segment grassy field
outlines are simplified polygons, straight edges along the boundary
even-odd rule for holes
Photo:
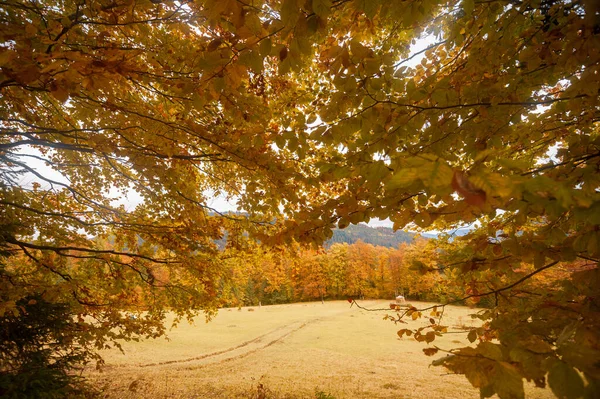
[[[408,338],[398,338],[396,332],[400,327],[383,319],[383,312],[368,312],[352,307],[345,301],[319,303],[305,303],[236,309],[222,309],[213,321],[206,323],[200,318],[192,325],[184,323],[169,332],[169,341],[164,339],[124,344],[125,354],[115,350],[103,351],[106,364],[102,372],[90,371],[86,374],[103,392],[105,398],[318,398],[322,399],[361,398],[440,398],[451,399],[480,398],[463,376],[448,375],[443,368],[429,366],[433,359],[423,355],[422,349],[427,346]],[[462,307],[447,307],[443,322],[453,328],[474,325],[468,314],[474,310]],[[449,334],[435,341],[437,346],[447,349],[467,344],[465,334]],[[550,391],[527,386],[527,398],[552,398]],[[362,306],[372,308],[387,307],[388,301],[361,301]],[[417,326],[427,321],[411,321],[408,326]]]

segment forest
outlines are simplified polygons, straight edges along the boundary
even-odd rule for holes
[[[227,306],[270,304],[320,300],[341,299],[389,298],[391,303],[399,293],[416,300],[427,300],[438,301],[446,299],[450,293],[446,289],[444,278],[440,273],[429,273],[425,275],[413,266],[413,261],[426,262],[433,270],[437,264],[437,256],[434,246],[423,241],[417,242],[411,245],[404,244],[398,248],[378,247],[359,241],[353,244],[334,244],[326,250],[313,250],[307,249],[295,251],[267,252],[245,260],[238,267],[232,266],[231,286],[226,286],[221,295]]]
[[[409,317],[430,322],[411,336],[430,345],[425,352],[445,372],[463,375],[482,397],[524,398],[524,382],[548,388],[559,398],[598,398],[600,387],[600,11],[598,0],[4,0],[0,1],[0,395],[11,397],[86,397],[88,388],[77,372],[83,364],[102,363],[98,350],[121,342],[164,336],[167,316],[182,321],[203,313],[209,318],[223,305],[333,298],[387,296],[398,291],[439,302],[431,308],[401,307],[390,316],[398,323]],[[333,231],[377,219],[391,221],[394,230],[450,232],[470,227],[466,235],[440,234],[438,238],[386,249],[359,242],[339,245]],[[468,332],[470,345],[441,352],[434,340],[448,332],[442,318],[444,305],[479,303],[485,310],[476,315],[483,325]],[[234,210],[219,207],[219,198],[233,204]]]

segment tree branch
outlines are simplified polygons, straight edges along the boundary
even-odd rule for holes
[[[554,261],[528,274],[520,279],[509,285],[498,289],[489,291],[484,293],[475,294],[471,294],[461,298],[432,306],[421,308],[416,309],[415,311],[423,311],[430,310],[434,308],[442,307],[464,301],[465,300],[476,297],[482,297],[490,295],[494,295],[511,289],[527,280],[533,276],[545,270],[554,266],[560,262],[558,261]],[[352,302],[356,304],[359,308],[368,311],[389,311],[390,309],[382,308],[384,309],[370,309],[360,306],[353,298]],[[408,308],[400,318],[401,318],[412,308]]]
[[[39,245],[20,241],[12,237],[7,237],[6,242],[17,246],[24,250],[27,248],[45,251],[51,251],[64,256],[63,252],[70,251],[99,254],[104,254],[120,256],[124,256],[146,260],[154,263],[169,264],[181,263],[182,262],[161,258],[161,259],[139,254],[128,252],[123,252],[111,250],[102,250],[87,248],[68,246],[57,246]]]

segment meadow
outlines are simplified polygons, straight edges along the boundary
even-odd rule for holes
[[[320,399],[367,398],[458,399],[479,398],[479,392],[470,386],[464,376],[448,374],[444,368],[429,366],[433,359],[444,356],[441,352],[432,358],[424,356],[422,350],[428,346],[407,337],[399,338],[396,334],[397,329],[422,325],[426,320],[409,321],[407,325],[397,325],[383,318],[386,312],[371,312],[359,309],[345,301],[288,304],[235,309],[221,309],[213,320],[208,323],[199,316],[192,325],[184,322],[169,331],[168,338],[123,344],[124,354],[116,349],[102,351],[106,364],[102,371],[90,370],[85,373],[107,398],[316,398]],[[444,349],[468,345],[466,334],[458,332],[462,327],[477,325],[468,315],[476,310],[465,307],[447,306],[443,321],[454,332],[437,339],[433,344]],[[526,385],[527,398],[552,398],[551,392]],[[388,307],[388,301],[361,301],[360,305],[370,308]],[[418,307],[428,304],[412,302]]]

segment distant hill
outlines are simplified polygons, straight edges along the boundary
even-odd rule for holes
[[[351,244],[361,240],[366,243],[374,245],[395,248],[402,243],[409,243],[413,241],[416,234],[402,231],[398,231],[394,232],[392,228],[386,227],[380,227],[372,228],[365,224],[360,224],[356,225],[350,225],[343,230],[337,229],[333,229],[333,237],[325,242],[324,246],[327,248],[336,243],[346,243]]]
[[[470,233],[473,229],[471,228],[458,228],[458,229],[446,231],[446,233],[453,235],[454,237],[458,237],[466,235]],[[423,236],[421,237],[428,238],[437,238],[439,234],[440,233],[425,233],[421,235]]]
[[[415,233],[400,231],[395,231],[389,227],[371,227],[362,223],[357,225],[352,224],[344,229],[333,229],[333,236],[323,244],[324,248],[328,248],[335,243],[343,243],[352,244],[360,240],[366,243],[376,246],[382,246],[392,248],[396,248],[403,243],[411,243],[416,235]],[[227,241],[227,232],[223,237],[215,242],[220,249],[224,249]],[[435,238],[438,234],[422,234],[421,238]],[[236,213],[236,215],[245,215],[242,213]]]

